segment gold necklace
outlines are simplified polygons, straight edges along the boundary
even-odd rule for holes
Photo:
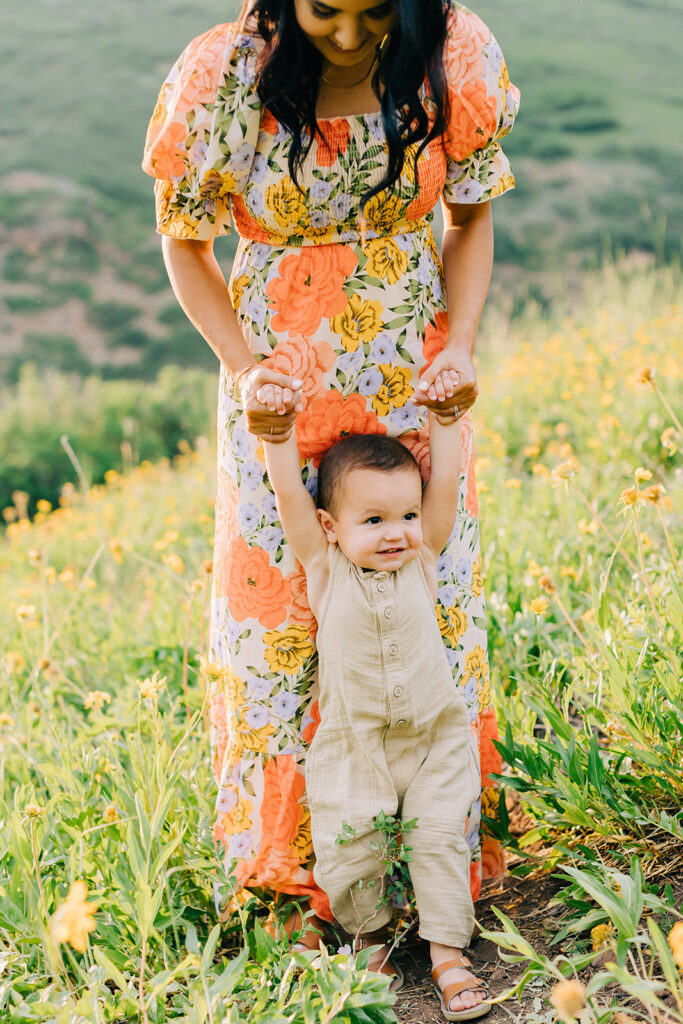
[[[349,90],[354,88],[359,85],[367,79],[373,71],[378,62],[379,54],[376,55],[367,72],[359,79],[355,82],[348,84],[340,84],[330,81],[321,71],[320,76],[321,80],[333,88],[344,90]]]

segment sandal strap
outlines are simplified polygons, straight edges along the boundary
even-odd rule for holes
[[[488,985],[479,979],[473,979],[478,984],[469,984],[465,981],[461,982],[455,982],[445,987],[442,991],[445,1004],[448,1006],[453,997],[467,991],[481,991],[488,997]]]
[[[444,972],[453,968],[461,968],[466,969],[471,967],[471,961],[465,956],[446,961],[432,969],[432,978],[435,984],[437,983],[439,978]]]

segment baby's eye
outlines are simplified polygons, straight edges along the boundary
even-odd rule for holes
[[[412,520],[417,519],[418,515],[416,512],[409,512],[411,513],[406,513],[403,518],[408,521]]]
[[[381,521],[381,517],[377,516],[370,516],[365,522],[371,525],[376,525],[380,523]]]

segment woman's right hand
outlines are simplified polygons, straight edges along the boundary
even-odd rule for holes
[[[293,378],[265,366],[258,362],[240,377],[238,390],[242,405],[246,413],[248,430],[260,438],[276,443],[287,440],[291,434],[301,399],[301,390],[303,383],[300,379]],[[258,393],[265,401],[259,400]]]

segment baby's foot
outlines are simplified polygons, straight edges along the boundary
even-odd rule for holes
[[[469,960],[451,950],[449,954],[432,954],[434,968],[432,974],[434,984],[443,995],[445,1012],[454,1014],[473,1009],[488,999],[488,993],[485,983],[474,976],[468,968],[471,966]],[[489,1007],[481,1009],[487,1013]]]

